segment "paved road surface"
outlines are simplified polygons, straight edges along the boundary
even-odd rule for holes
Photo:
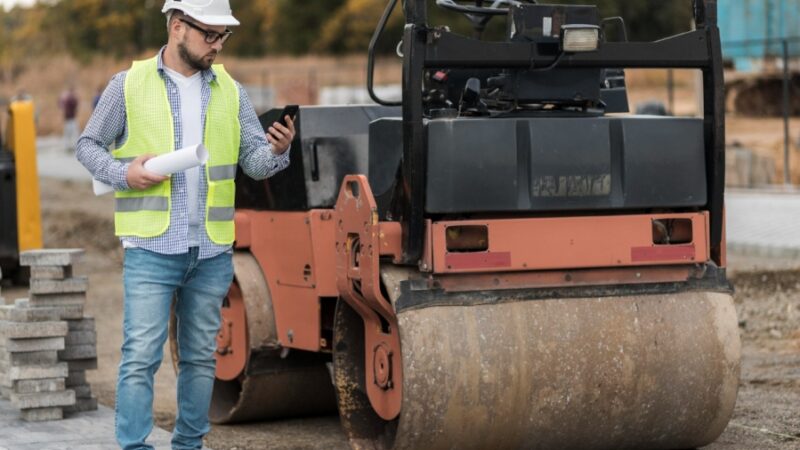
[[[57,421],[28,423],[20,419],[19,412],[8,401],[0,400],[0,450],[106,450],[118,448],[114,436],[114,411],[101,405],[97,411],[74,414],[63,420]],[[156,427],[147,442],[155,446],[157,450],[169,450],[171,434]]]

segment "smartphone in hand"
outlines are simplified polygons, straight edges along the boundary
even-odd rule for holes
[[[289,116],[294,122],[299,111],[299,105],[286,105],[281,114],[278,121],[282,126],[288,127],[285,117]]]

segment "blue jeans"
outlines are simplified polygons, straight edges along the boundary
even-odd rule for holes
[[[173,294],[177,294],[176,314],[178,319],[178,345],[180,358],[177,385],[177,397],[178,411],[172,441],[173,449],[202,449],[202,437],[210,430],[208,414],[215,373],[216,336],[220,325],[220,309],[233,277],[232,255],[227,252],[212,258],[199,260],[197,247],[192,247],[188,253],[177,255],[163,255],[137,248],[126,249],[124,259],[124,339],[116,395],[116,439],[123,450],[154,449],[145,442],[153,427],[152,407],[154,375],[161,364],[164,344],[167,338],[170,310]]]

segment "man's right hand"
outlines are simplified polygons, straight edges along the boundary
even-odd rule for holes
[[[144,168],[144,162],[156,156],[152,154],[146,154],[138,157],[130,163],[127,174],[126,180],[129,187],[136,190],[143,190],[167,180],[169,177],[156,174],[152,172],[148,171]]]

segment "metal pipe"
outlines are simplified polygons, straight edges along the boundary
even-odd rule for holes
[[[788,186],[791,182],[789,152],[790,137],[789,132],[790,100],[789,79],[789,44],[787,39],[783,39],[782,43],[783,51],[783,108],[784,130],[784,184]]]
[[[384,106],[400,106],[403,104],[398,101],[387,101],[378,97],[374,90],[374,74],[375,48],[380,37],[383,32],[388,21],[397,3],[397,0],[391,0],[386,7],[372,36],[369,44],[366,75],[366,84],[368,93],[371,99],[377,103]]]
[[[674,69],[668,69],[667,74],[667,85],[668,95],[669,115],[675,115],[674,94],[675,89],[674,82]]]

